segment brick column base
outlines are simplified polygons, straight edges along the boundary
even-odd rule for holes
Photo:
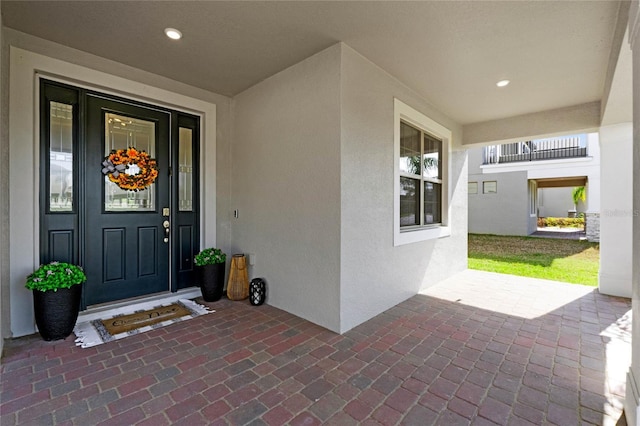
[[[599,242],[600,230],[600,213],[585,213],[585,219],[586,237],[588,241],[593,242]]]

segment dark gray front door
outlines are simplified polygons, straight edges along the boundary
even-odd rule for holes
[[[170,186],[169,165],[170,113],[88,94],[86,110],[86,161],[84,165],[85,187],[85,205],[84,254],[87,279],[84,296],[86,306],[155,293],[169,291],[169,254],[170,250],[169,237]],[[142,190],[123,189],[104,175],[101,164],[107,155],[116,150],[133,148],[138,152],[144,151],[157,162],[158,175],[155,181]],[[146,172],[136,165],[130,164],[129,168],[122,172],[131,176]]]

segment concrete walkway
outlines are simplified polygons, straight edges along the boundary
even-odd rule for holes
[[[582,230],[577,230],[570,228],[537,228],[537,231],[529,235],[535,237],[550,238],[561,239],[582,240],[586,240],[586,231]]]
[[[210,304],[218,312],[86,350],[74,346],[73,337],[50,344],[32,336],[7,342],[1,368],[0,422],[3,426],[16,424],[115,425],[248,425],[398,425],[578,425],[613,425],[620,418],[625,372],[629,365],[630,300],[600,295],[595,288],[467,270],[413,297],[341,336],[270,306],[252,307],[249,303],[224,300]]]

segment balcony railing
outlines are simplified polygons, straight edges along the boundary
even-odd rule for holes
[[[498,145],[487,146],[483,148],[483,164],[497,164],[517,162],[573,158],[586,157],[587,153],[586,138],[579,136],[572,137],[527,141]]]

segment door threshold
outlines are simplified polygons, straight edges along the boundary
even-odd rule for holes
[[[162,293],[133,299],[129,299],[108,304],[94,305],[79,313],[77,323],[92,321],[97,319],[106,318],[121,314],[130,313],[134,311],[151,309],[159,305],[168,304],[172,303],[180,299],[192,299],[201,296],[201,291],[199,287],[195,287],[180,290],[174,293]]]

